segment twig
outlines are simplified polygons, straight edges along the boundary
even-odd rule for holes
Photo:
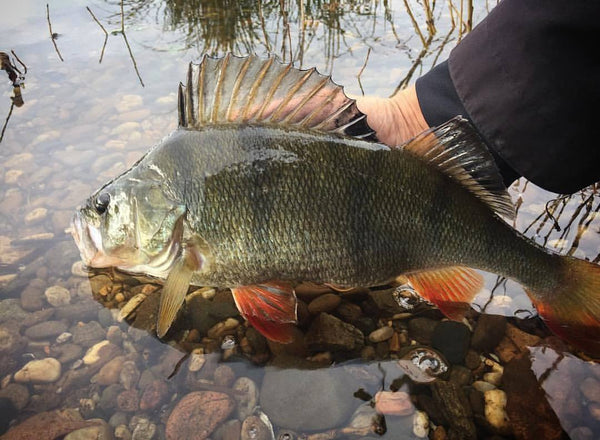
[[[100,27],[104,33],[105,37],[99,61],[99,63],[101,63],[103,58],[104,53],[108,38],[108,33],[104,27],[99,20],[98,20],[89,7],[86,6],[86,8],[92,17]]]
[[[53,33],[52,27],[50,19],[49,9],[49,5],[47,4],[46,3],[47,15],[47,20],[49,28],[50,37],[54,46],[56,52],[61,62],[65,62],[58,48],[55,39],[56,41],[56,34]]]
[[[11,49],[11,52],[12,54],[15,58],[22,66],[24,70],[25,71],[21,74],[26,75],[27,73],[27,67],[19,58],[14,51],[14,50]]]
[[[408,3],[407,0],[404,0],[404,2],[407,12],[416,31],[424,47],[425,45],[426,47],[426,42],[425,38],[422,33],[416,20]]]
[[[357,73],[357,78],[362,95],[364,96],[364,92],[361,81],[361,76],[367,65],[371,51],[371,47],[369,47],[366,56],[365,60],[358,74]]]
[[[142,86],[143,87],[145,87],[139,72],[137,66],[136,62],[126,36],[124,25],[124,17],[123,0],[121,0],[120,4],[121,12],[121,32],[128,50],[134,67],[135,71]]]
[[[7,116],[0,135],[0,142],[2,142],[3,137],[13,110],[14,106],[15,106],[14,101],[11,104],[11,106],[9,112]]]
[[[282,37],[282,46],[281,48],[283,56],[282,62],[286,62],[286,35],[289,42],[289,61],[293,63],[292,44],[291,39],[290,28],[288,20],[288,14],[286,10],[285,11],[284,1],[280,0],[279,4],[282,18],[283,22],[284,34]]]
[[[472,0],[468,0],[468,7],[467,26],[467,30],[469,33],[472,29],[473,11],[473,2]]]
[[[267,54],[271,52],[271,48],[269,43],[269,39],[266,31],[265,22],[262,10],[262,2],[258,1],[258,11],[261,24],[261,26],[265,40],[265,45],[267,50]]]

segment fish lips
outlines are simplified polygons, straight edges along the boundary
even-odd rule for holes
[[[78,210],[74,216],[71,223],[71,233],[79,250],[81,258],[85,265],[89,267],[100,268],[104,267],[117,266],[123,262],[118,258],[107,256],[102,249],[102,239],[99,231],[84,220],[82,213]]]

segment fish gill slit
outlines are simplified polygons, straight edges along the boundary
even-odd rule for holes
[[[274,111],[269,119],[276,122],[280,115],[285,109],[285,108],[292,98],[297,92],[306,82],[309,78],[315,71],[315,68],[311,68],[302,76],[298,82],[285,96],[281,103],[277,107]]]
[[[236,78],[227,110],[225,118],[227,121],[231,121],[231,112],[233,108],[235,103],[237,102],[239,90],[249,67],[251,58],[248,57],[244,62],[240,69]]]
[[[258,92],[258,90],[266,74],[275,59],[271,57],[263,63],[262,67],[258,74],[256,79],[252,85],[248,94],[248,98],[244,107],[242,114],[242,122],[246,122],[248,119],[248,114],[251,108],[252,108],[252,104]]]

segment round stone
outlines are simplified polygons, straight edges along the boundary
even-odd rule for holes
[[[391,338],[394,334],[394,331],[392,327],[384,326],[374,331],[369,334],[369,340],[374,343],[382,342],[387,340]]]
[[[315,315],[324,312],[328,313],[334,310],[339,306],[341,302],[341,298],[339,295],[332,293],[325,293],[312,300],[308,305],[309,313]]]
[[[29,362],[14,374],[14,380],[18,382],[47,383],[54,382],[60,378],[61,372],[61,365],[59,361],[53,358],[46,358],[39,360],[34,360]]]
[[[50,287],[46,289],[44,294],[48,303],[55,307],[58,307],[64,305],[69,304],[71,300],[71,296],[70,291],[63,287],[55,285]]]
[[[184,438],[191,440],[204,440],[209,437],[216,427],[224,421],[234,409],[235,403],[227,394],[211,391],[196,391],[188,394],[179,401],[173,410],[168,419],[166,426],[166,436],[167,440],[175,440]]]

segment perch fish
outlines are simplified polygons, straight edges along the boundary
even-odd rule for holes
[[[201,63],[189,65],[187,84],[179,86],[179,128],[146,153],[131,169],[99,188],[75,214],[72,231],[85,265],[93,267],[113,266],[131,273],[142,273],[164,280],[156,332],[163,338],[176,318],[190,284],[231,288],[239,312],[259,331],[272,340],[289,341],[296,316],[294,285],[302,280],[345,287],[381,285],[404,273],[418,294],[437,305],[448,317],[457,319],[483,285],[479,269],[512,278],[523,285],[549,328],[578,347],[600,354],[600,266],[570,257],[553,254],[516,232],[502,217],[512,219],[515,211],[493,160],[474,128],[460,116],[393,149],[378,143],[364,116],[342,88],[314,70],[300,70],[273,59],[227,56],[216,59],[204,57]]]

